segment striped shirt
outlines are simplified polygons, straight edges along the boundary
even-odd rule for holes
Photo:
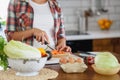
[[[14,32],[23,31],[28,29],[32,29],[33,27],[33,22],[34,14],[33,9],[30,5],[28,1],[30,0],[10,0],[10,2],[8,8],[8,14],[7,23],[7,27],[5,31],[8,41],[11,40],[12,35]],[[58,40],[62,38],[65,38],[65,33],[63,21],[63,17],[61,9],[59,3],[55,0],[48,0],[49,6],[54,19],[54,39],[56,43],[57,41]],[[33,36],[31,36],[31,37],[24,40],[25,43],[31,45],[33,45]]]

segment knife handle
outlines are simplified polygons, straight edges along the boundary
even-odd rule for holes
[[[49,42],[45,41],[44,44],[47,45],[48,43]]]
[[[47,42],[46,40],[44,43],[45,45],[49,43]],[[36,38],[36,36],[32,36],[35,38]]]

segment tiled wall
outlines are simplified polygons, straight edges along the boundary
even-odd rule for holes
[[[61,5],[63,12],[64,16],[65,26],[66,31],[78,31],[79,29],[78,13],[79,11],[82,12],[85,10],[89,10],[87,9],[90,8],[91,4],[90,1],[92,0],[58,0]],[[88,30],[90,31],[97,30],[99,31],[100,29],[97,23],[97,20],[103,18],[111,19],[113,22],[112,26],[111,26],[110,30],[120,30],[120,0],[102,0],[105,1],[105,9],[108,9],[108,12],[106,13],[104,13],[98,16],[95,16],[89,17],[89,21],[88,22],[89,25],[88,28],[89,26]]]

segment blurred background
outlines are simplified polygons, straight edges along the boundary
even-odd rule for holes
[[[115,52],[120,52],[120,15],[120,0],[58,0],[58,1],[60,4],[61,5],[64,17],[64,21],[67,38],[67,44],[71,46],[73,50],[73,52],[82,51],[115,51],[116,48],[118,50]],[[0,17],[3,19],[0,19],[1,23],[3,21],[6,21],[7,13],[7,9],[9,1],[10,0],[0,0]],[[100,27],[105,27],[103,26],[98,25],[98,21],[99,22],[101,23],[102,21],[101,19],[107,20],[111,20],[112,21],[112,25],[110,25],[109,29],[104,30]],[[4,32],[2,32],[5,28],[5,24],[0,26],[0,34],[4,35]],[[114,46],[118,45],[117,46],[117,47]],[[109,45],[109,49],[108,47]]]

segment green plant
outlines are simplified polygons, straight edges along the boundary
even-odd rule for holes
[[[6,25],[6,21],[4,20],[0,17],[0,21],[1,25]]]
[[[8,65],[7,56],[4,52],[3,50],[4,46],[5,44],[6,46],[6,41],[5,40],[1,35],[0,37],[0,67],[1,65],[4,69],[5,71],[7,69]]]

